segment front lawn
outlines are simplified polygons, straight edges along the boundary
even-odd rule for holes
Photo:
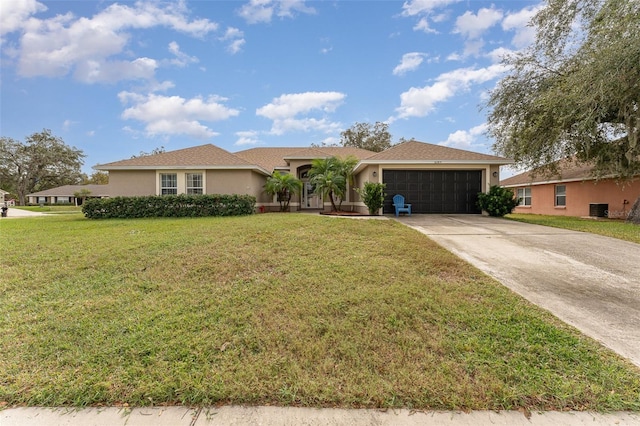
[[[52,406],[184,404],[189,405],[238,404],[295,405],[319,407],[404,407],[416,409],[474,409],[639,410],[640,370],[529,303],[415,231],[393,221],[341,219],[302,214],[267,214],[244,217],[89,221],[80,215],[30,218],[1,222],[1,234],[11,247],[0,258],[0,405],[29,405]]]
[[[619,220],[607,219],[585,219],[576,217],[528,214],[510,214],[505,217],[517,221],[579,231],[587,232],[620,239],[640,244],[640,225],[637,225]]]

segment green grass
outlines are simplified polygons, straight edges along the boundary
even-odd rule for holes
[[[23,206],[11,207],[13,208],[35,212],[38,212],[50,214],[61,214],[80,213],[83,207],[79,206],[67,205],[43,205],[42,207],[38,206]]]
[[[640,370],[521,298],[417,232],[394,221],[353,220],[298,214],[268,214],[248,217],[222,218],[88,221],[80,215],[28,218],[0,223],[3,239],[12,243],[0,258],[0,404],[54,406],[182,404],[186,405],[257,404],[326,407],[404,407],[416,409],[471,409],[640,410]]]
[[[517,221],[554,227],[586,232],[615,238],[640,244],[640,225],[637,225],[618,220],[602,219],[586,219],[575,217],[528,214],[509,214],[506,218]]]

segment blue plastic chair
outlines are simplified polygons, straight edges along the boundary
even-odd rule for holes
[[[395,216],[398,217],[400,213],[407,213],[410,217],[411,215],[411,204],[405,204],[405,200],[403,196],[399,194],[398,194],[393,197],[393,204],[395,208]]]

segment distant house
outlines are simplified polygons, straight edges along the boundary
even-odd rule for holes
[[[589,216],[617,218],[626,218],[634,202],[640,195],[640,180],[629,182],[619,182],[613,178],[606,178],[596,179],[592,174],[593,166],[578,164],[572,160],[562,160],[558,165],[558,174],[554,176],[549,176],[542,173],[526,172],[506,179],[500,182],[501,186],[513,189],[516,196],[520,198],[520,205],[516,207],[514,213],[524,213],[584,217]]]
[[[27,204],[66,204],[81,205],[84,198],[106,198],[110,196],[110,192],[109,185],[87,184],[89,185],[66,185],[34,193],[27,194]],[[86,195],[85,197],[81,196],[76,197],[76,194],[80,195],[83,191]]]
[[[366,181],[386,183],[385,213],[392,213],[392,196],[398,193],[404,195],[407,203],[412,203],[412,213],[479,213],[476,203],[478,193],[488,191],[490,186],[499,184],[499,166],[512,163],[504,158],[415,141],[406,141],[379,153],[351,147],[288,147],[280,148],[260,147],[232,153],[211,144],[204,145],[98,165],[95,169],[109,172],[109,190],[111,196],[132,196],[178,194],[248,194],[256,197],[257,205],[273,211],[280,206],[275,199],[264,192],[264,183],[274,171],[293,174],[303,182],[303,191],[290,205],[292,210],[325,209],[330,207],[330,202],[317,193],[308,181],[312,160],[320,158],[353,156],[359,160],[355,168],[355,184],[342,204],[342,208],[366,213],[367,209],[353,188],[362,188]]]

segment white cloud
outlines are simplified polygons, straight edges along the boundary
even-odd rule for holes
[[[462,149],[468,149],[472,148],[474,144],[477,140],[478,136],[482,135],[487,129],[488,125],[484,123],[467,130],[458,130],[450,134],[449,135],[446,141],[440,142],[439,145],[442,145]]]
[[[255,145],[260,142],[258,138],[258,132],[254,131],[242,131],[234,133],[238,138],[234,145],[239,146],[251,145]]]
[[[394,68],[393,73],[395,75],[403,75],[407,72],[411,71],[415,71],[422,63],[426,55],[423,53],[416,52],[413,52],[402,55],[401,63]]]
[[[438,32],[434,29],[430,27],[429,21],[427,17],[422,17],[418,22],[413,28],[416,31],[422,31],[426,33],[430,33],[437,34]]]
[[[194,56],[190,56],[180,50],[180,47],[178,43],[174,41],[169,43],[168,50],[177,57],[171,60],[172,64],[182,68],[186,66],[191,63],[198,63],[199,59]]]
[[[397,115],[389,119],[391,121],[401,118],[418,117],[426,116],[434,110],[436,105],[447,100],[461,92],[469,90],[472,85],[484,83],[500,76],[507,68],[499,64],[494,64],[488,67],[476,69],[474,68],[463,68],[442,74],[436,78],[435,83],[421,88],[412,87],[407,91],[401,94],[401,103],[400,107],[396,108]]]
[[[331,132],[339,130],[341,124],[332,122],[323,117],[319,119],[312,117],[296,118],[301,115],[306,115],[314,113],[333,113],[343,101],[346,95],[338,92],[305,92],[307,93],[286,94],[274,99],[271,103],[257,109],[256,114],[273,120],[271,133],[279,135],[291,131],[304,131],[317,130],[325,132]]]
[[[2,3],[2,13],[0,13],[0,35],[4,35],[18,30],[24,27],[31,15],[48,10],[45,5],[34,0],[4,0]]]
[[[422,14],[426,14],[430,13],[434,10],[447,6],[453,3],[458,2],[462,0],[410,0],[404,2],[402,9],[402,16],[414,16]]]
[[[498,10],[485,8],[481,8],[476,15],[469,11],[466,12],[457,18],[454,30],[454,33],[460,33],[464,36],[470,39],[475,39],[479,37],[487,30],[493,26],[501,20],[503,16],[502,12]]]
[[[232,27],[228,27],[224,35],[218,39],[224,41],[228,41],[227,51],[232,54],[235,54],[241,51],[243,46],[246,42],[244,38],[244,33],[240,30],[236,28]]]
[[[502,26],[503,30],[508,31],[515,31],[515,34],[512,40],[512,43],[516,48],[521,49],[531,44],[535,39],[535,29],[528,25],[534,16],[542,7],[542,5],[526,7],[518,12],[509,14],[503,19]]]
[[[78,80],[85,83],[111,83],[122,80],[147,80],[153,78],[158,64],[155,60],[148,58],[138,58],[132,61],[85,60],[77,64],[74,73],[74,77]]]
[[[175,87],[175,84],[171,81],[167,80],[159,83],[158,82],[154,82],[150,85],[149,90],[151,92],[164,92],[170,89]]]
[[[420,16],[419,22],[412,28],[416,31],[422,31],[426,33],[432,33],[437,34],[438,32],[430,26],[430,20],[433,22],[441,22],[445,20],[447,16],[446,12],[435,15],[433,15],[434,11],[445,7],[451,4],[461,1],[462,0],[410,0],[404,2],[401,15],[407,17]]]
[[[63,126],[62,126],[64,131],[67,131],[74,125],[79,123],[68,119],[63,122]]]
[[[315,14],[316,10],[312,7],[307,6],[304,0],[251,0],[239,9],[238,14],[250,24],[254,24],[263,22],[266,23],[271,22],[274,15],[283,18],[294,18],[294,12],[309,14]]]
[[[140,58],[133,60],[113,59],[115,55],[123,54],[131,36],[128,30],[143,29],[161,26],[196,37],[201,37],[217,29],[217,24],[205,19],[190,20],[183,2],[165,4],[162,8],[158,3],[135,2],[133,6],[113,4],[90,18],[82,17],[78,18],[69,13],[42,20],[31,18],[24,25],[18,55],[18,74],[26,77],[39,76],[56,77],[73,73],[79,80],[87,82],[110,82],[126,79],[150,78],[154,74],[157,63],[154,59]]]
[[[453,33],[457,33],[462,35],[466,39],[464,45],[462,54],[458,53],[449,54],[449,60],[462,60],[470,56],[479,56],[485,43],[482,37],[483,33],[498,23],[503,18],[503,12],[495,9],[491,8],[482,8],[475,14],[469,10],[457,18]]]
[[[515,53],[515,51],[502,47],[500,47],[493,50],[486,55],[492,62],[493,63],[499,63],[506,57],[511,55]]]
[[[239,39],[231,42],[227,47],[227,51],[231,53],[231,54],[235,54],[241,51],[245,43],[245,39]]]
[[[136,93],[123,91],[117,95],[123,104],[132,104],[120,115],[124,119],[133,119],[145,123],[145,131],[148,136],[163,135],[183,134],[198,138],[208,138],[218,134],[199,121],[205,121],[209,122],[225,120],[239,114],[238,110],[226,107],[221,103],[228,99],[216,96],[211,96],[206,99],[199,97],[187,99],[177,96],[163,96],[154,94],[144,95]]]

